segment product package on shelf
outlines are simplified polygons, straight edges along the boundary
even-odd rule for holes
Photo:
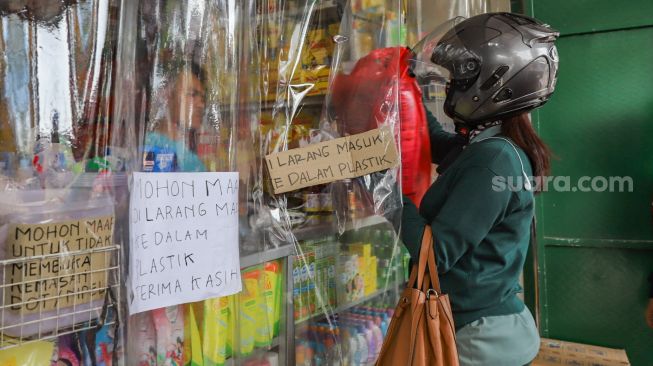
[[[18,0],[0,3],[0,91],[0,230],[0,364],[32,366],[52,364],[93,365],[124,365],[124,329],[122,325],[121,250],[123,221],[127,208],[126,151],[111,143],[114,123],[112,113],[114,64],[118,33],[119,1],[111,0],[62,1],[48,0],[37,2]]]

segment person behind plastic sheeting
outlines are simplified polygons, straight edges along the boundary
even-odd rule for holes
[[[145,171],[161,172],[172,171],[194,172],[205,171],[205,166],[195,152],[195,132],[201,128],[205,110],[205,102],[204,73],[199,66],[193,63],[190,68],[183,70],[171,80],[163,100],[155,101],[164,107],[164,115],[153,122],[146,136],[143,162]]]
[[[532,315],[517,295],[521,290],[519,279],[528,251],[534,214],[534,195],[541,187],[535,185],[533,177],[542,177],[548,174],[550,166],[550,152],[531,125],[527,112],[546,103],[554,90],[558,65],[557,53],[554,42],[560,33],[534,19],[509,13],[494,13],[451,21],[431,34],[413,49],[415,72],[443,73],[441,78],[447,82],[444,112],[455,121],[457,134],[446,133],[433,115],[427,112],[433,162],[438,164],[439,177],[426,192],[419,209],[404,196],[401,236],[414,261],[418,258],[425,225],[431,225],[442,291],[449,294],[456,328],[456,341],[461,365],[501,365],[518,366],[530,363],[538,353],[540,341],[538,331]]]

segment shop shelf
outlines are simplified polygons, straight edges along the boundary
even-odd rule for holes
[[[370,294],[354,301],[344,304],[340,305],[335,308],[327,307],[325,312],[323,311],[317,313],[312,315],[295,321],[295,324],[298,325],[307,322],[311,320],[319,319],[323,317],[344,312],[347,310],[367,302],[376,298],[388,292],[388,291],[395,290],[395,287],[389,287],[391,288],[381,289],[377,290]]]
[[[224,103],[218,104],[219,109],[225,113],[228,113],[239,110],[264,111],[268,111],[274,109],[275,107],[280,108],[286,107],[289,104],[285,101],[278,103],[272,99],[268,100],[254,101],[245,101],[232,105]],[[324,99],[327,94],[314,94],[306,96],[298,103],[300,107],[321,107],[324,103]]]
[[[324,11],[334,9],[338,6],[336,0],[322,0],[314,7],[313,11]],[[286,11],[283,17],[287,19],[294,18],[299,18],[304,16],[304,11],[301,9],[290,11]],[[257,23],[261,23],[263,19],[268,19],[276,15],[278,11],[273,12],[269,12],[262,14],[256,14]]]
[[[297,241],[308,240],[317,238],[336,232],[336,224],[333,223],[310,226],[294,230],[293,233]],[[375,215],[362,218],[349,219],[345,226],[344,232],[355,230],[358,230],[369,227],[384,224],[391,224],[383,216]]]
[[[369,227],[383,224],[390,225],[390,223],[385,217],[377,215],[373,215],[362,218],[357,218],[347,223],[345,231],[359,230],[360,229]]]
[[[275,248],[248,254],[241,256],[240,261],[241,268],[247,268],[259,264],[286,257],[295,254],[295,247],[292,242],[289,244]],[[335,233],[335,223],[327,224],[307,226],[302,228],[293,230],[293,234],[296,241],[302,241],[320,238]],[[386,224],[391,224],[383,216],[373,215],[368,217],[356,219],[347,223],[345,227],[345,231],[359,230],[363,228]]]
[[[299,101],[299,107],[319,107],[323,106],[326,94],[313,94],[315,95],[310,95],[303,98]],[[283,103],[277,103],[273,100],[270,100],[261,102],[261,110],[271,110],[277,107],[281,108],[288,105],[288,101],[283,101]]]
[[[247,363],[250,361],[262,358],[266,352],[268,352],[280,346],[280,337],[275,337],[272,341],[270,345],[254,349],[250,354],[243,356],[230,357],[226,362],[225,365],[242,365]]]
[[[94,186],[101,185],[105,187],[120,187],[127,186],[129,177],[126,172],[100,173],[94,172],[96,173],[83,173],[75,175],[69,185],[70,188],[93,188]]]
[[[253,266],[259,264],[283,258],[293,254],[294,252],[294,246],[290,245],[286,245],[278,248],[267,250],[261,252],[250,254],[240,258],[240,262],[241,268],[245,268]]]

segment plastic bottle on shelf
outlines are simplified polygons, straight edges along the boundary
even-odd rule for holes
[[[378,319],[378,326],[379,326],[382,333],[382,336],[385,338],[388,329],[389,323],[389,321],[387,317],[387,314],[383,313],[380,314],[380,315],[375,318]]]
[[[394,309],[392,308],[388,308],[386,311],[386,313],[389,319],[393,319],[392,318],[394,314]]]
[[[358,343],[359,349],[359,358],[357,359],[358,365],[365,365],[369,357],[369,348],[371,337],[367,338],[363,327],[358,325],[355,329],[357,336]]]
[[[31,165],[30,161],[24,157],[19,160],[19,164],[18,168],[16,172],[16,179],[23,189],[28,190],[41,188],[41,185],[39,179]]]
[[[345,329],[349,336],[350,352],[350,359],[351,365],[357,366],[361,364],[362,354],[363,352],[367,353],[366,347],[366,343],[363,336],[362,340],[359,336],[358,330],[353,325],[349,325],[345,327]]]
[[[327,360],[329,366],[340,366],[343,356],[342,348],[339,346],[341,341],[339,328],[335,327],[332,332],[327,338],[325,342],[327,345]],[[345,362],[345,365],[349,364]]]
[[[305,366],[306,364],[305,356],[305,352],[303,343],[300,343],[296,345],[295,350],[295,362],[297,366]]]
[[[308,366],[315,366],[313,360],[314,362],[315,353],[314,349],[309,345],[309,346],[305,347],[305,365]]]
[[[378,356],[383,342],[384,337],[380,328],[372,321],[368,319],[367,325],[369,330],[371,329],[373,340],[374,349],[373,356],[371,361],[375,361]]]
[[[323,366],[327,365],[325,357],[323,347],[324,349],[323,345],[318,343],[319,344],[315,344],[311,347],[314,351],[311,365],[314,366]]]
[[[341,344],[342,342],[343,365],[355,365],[355,358],[358,351],[357,348],[357,341],[350,331],[351,330],[346,327],[341,328],[342,339]]]
[[[382,330],[381,327],[382,320],[379,314],[378,313],[374,313],[373,318],[374,323],[378,326],[380,330]]]
[[[314,350],[313,363],[314,366],[324,366],[326,363],[326,348],[324,343],[323,334],[323,327],[319,326],[313,326],[313,336],[310,342],[313,350]]]
[[[326,365],[331,366],[332,366],[334,362],[333,357],[332,351],[334,342],[332,337],[326,336],[324,339],[324,360]]]

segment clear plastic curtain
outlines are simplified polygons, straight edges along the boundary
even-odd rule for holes
[[[58,361],[75,364],[105,364],[122,361],[121,313],[118,304],[121,296],[119,220],[126,210],[125,152],[111,147],[113,63],[115,54],[119,10],[116,2],[111,0],[24,1],[17,0],[0,3],[0,166],[0,269],[2,277],[0,299],[0,364],[42,365]]]
[[[133,2],[123,0],[117,70],[114,143],[130,153],[129,170],[150,173],[177,172],[238,171],[240,175],[240,198],[239,243],[243,289],[242,293],[130,315],[128,329],[129,349],[128,364],[162,364],[176,362],[208,365],[236,363],[251,364],[360,364],[372,362],[377,355],[397,292],[404,280],[405,257],[395,232],[401,207],[398,168],[343,181],[275,195],[264,160],[266,155],[387,126],[391,141],[398,138],[398,79],[402,48],[402,31],[402,12],[398,3],[381,1],[177,1],[162,0]],[[369,72],[377,73],[376,79],[365,80]],[[382,64],[372,71],[364,65]],[[133,253],[125,250],[125,263]]]
[[[256,182],[252,174],[256,169],[253,127],[240,108],[250,80],[244,71],[249,60],[244,28],[252,11],[250,3],[241,1],[122,1],[121,34],[118,55],[115,111],[117,118],[113,143],[120,146],[131,154],[129,171],[153,174],[180,172],[188,173],[211,172],[240,172],[239,193],[239,239],[241,256],[250,256],[254,269],[243,268],[242,275],[245,291],[240,294],[169,306],[130,315],[126,321],[129,341],[127,364],[150,365],[176,364],[213,365],[235,360],[253,351],[255,333],[264,331],[245,324],[244,319],[251,319],[265,304],[262,290],[265,270],[280,284],[280,265],[273,261],[261,264],[257,255],[263,251],[262,243],[252,236],[248,221],[248,212],[254,204],[252,196]],[[131,266],[124,266],[126,297],[138,296],[131,284],[140,274],[130,272]],[[124,237],[125,263],[138,263],[132,242]],[[269,334],[256,342],[269,345],[273,337]],[[269,315],[280,312],[281,308],[277,306]]]

